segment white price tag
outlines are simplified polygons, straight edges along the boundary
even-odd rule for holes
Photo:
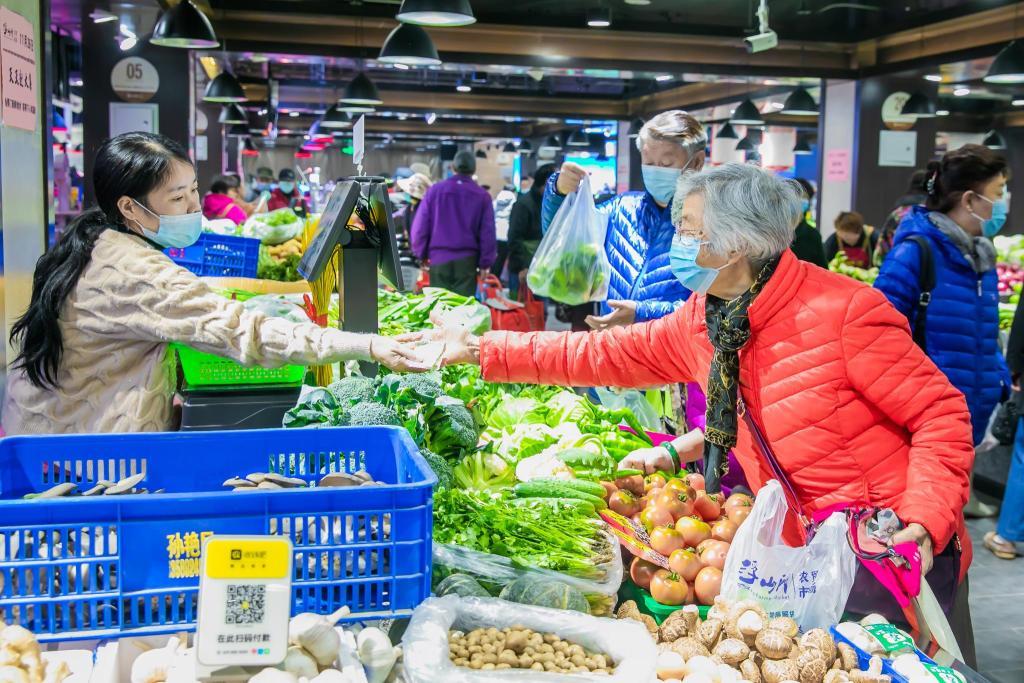
[[[360,116],[353,128],[353,162],[356,167],[360,169],[360,175],[362,175],[361,169],[364,156],[365,146],[365,116]]]

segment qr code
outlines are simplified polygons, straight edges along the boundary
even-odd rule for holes
[[[228,584],[227,589],[227,595],[225,617],[225,624],[258,624],[263,622],[265,611],[265,601],[266,585],[232,585]]]

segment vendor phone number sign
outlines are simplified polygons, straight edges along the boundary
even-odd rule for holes
[[[32,24],[22,16],[6,8],[0,8],[0,70],[2,70],[2,114],[4,124],[30,131],[35,131],[37,118],[36,43]]]

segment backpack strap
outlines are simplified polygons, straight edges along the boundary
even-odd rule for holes
[[[931,302],[932,292],[936,285],[936,276],[932,251],[928,239],[921,235],[914,235],[906,238],[918,244],[920,262],[919,285],[920,291],[912,333],[914,341],[921,349],[926,351],[926,327],[927,309]]]

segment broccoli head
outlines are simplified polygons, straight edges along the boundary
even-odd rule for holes
[[[472,414],[461,401],[442,396],[429,408],[426,417],[427,428],[426,445],[436,452],[448,455],[453,455],[474,449],[477,445],[478,435]]]
[[[334,396],[340,406],[349,406],[362,402],[372,400],[376,392],[376,384],[374,379],[358,376],[349,376],[341,379],[328,386],[327,390]]]
[[[401,417],[392,408],[370,401],[366,401],[356,404],[348,409],[349,424],[353,426],[404,426]]]
[[[418,398],[425,401],[435,399],[444,394],[443,388],[437,376],[427,373],[422,374],[407,374],[401,375],[398,381],[398,387],[401,389],[406,389],[412,393]]]
[[[448,461],[430,450],[424,448],[419,451],[438,478],[437,488],[451,488],[454,483],[454,478],[452,468]]]

